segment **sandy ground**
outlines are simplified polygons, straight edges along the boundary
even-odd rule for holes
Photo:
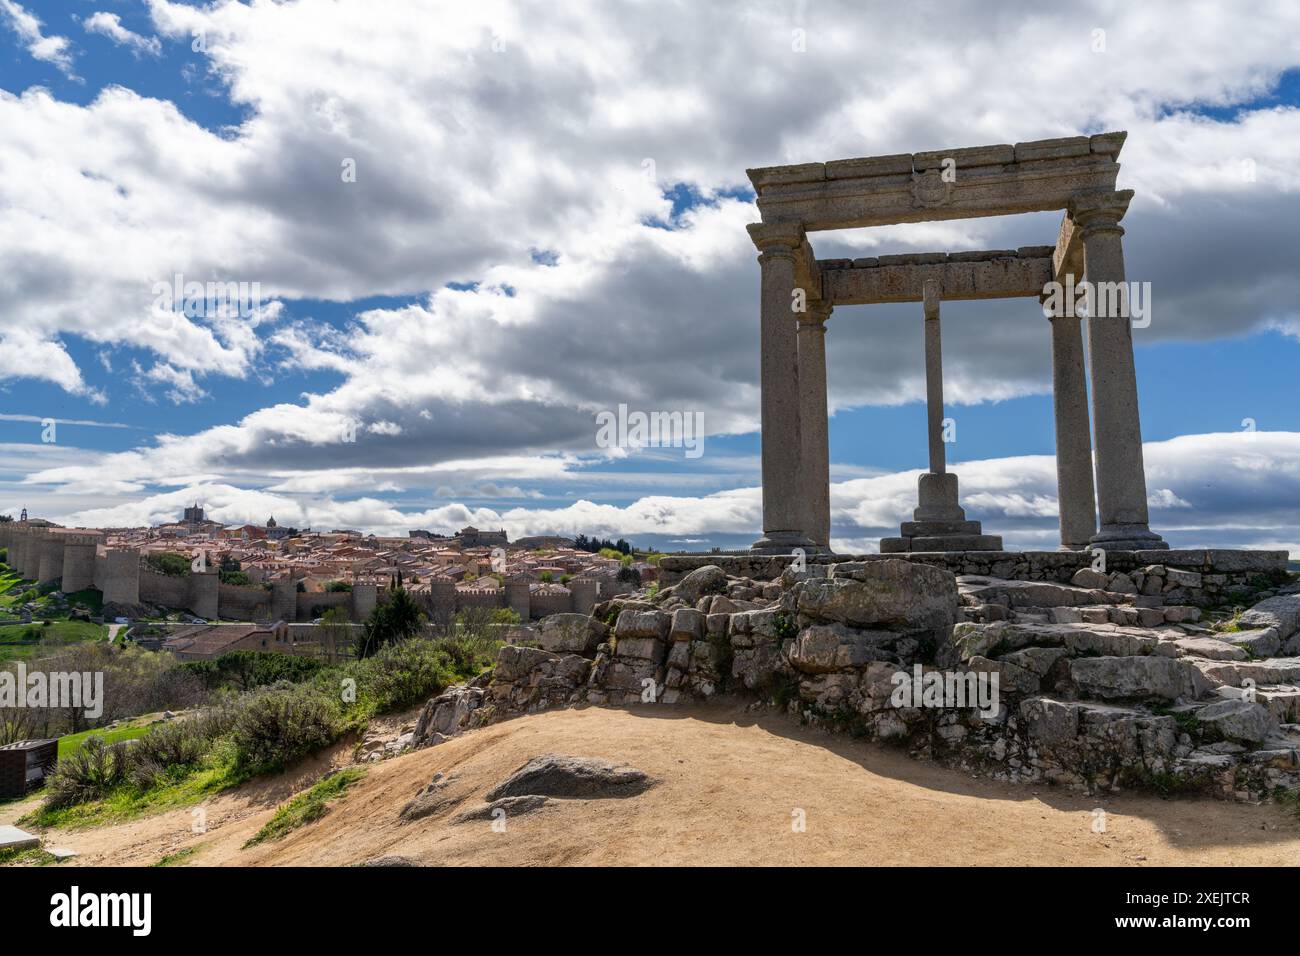
[[[393,853],[429,864],[543,864],[1148,865],[1300,865],[1300,819],[1283,807],[1225,803],[1206,798],[1163,799],[1148,795],[1089,797],[1060,789],[996,784],[912,759],[900,752],[806,729],[782,716],[755,716],[737,708],[573,709],[523,718],[465,734],[442,745],[372,765],[365,778],[320,820],[273,843],[241,849],[284,799],[351,757],[342,747],[284,775],[205,802],[206,833],[192,833],[192,807],[93,830],[45,833],[46,845],[71,847],[82,853],[72,864],[145,865],[185,847],[198,847],[187,862],[200,865],[346,865]],[[532,757],[550,752],[630,762],[661,781],[643,795],[627,799],[555,801],[533,814],[507,819],[504,832],[495,832],[490,821],[451,822],[457,812],[482,803],[482,794]],[[398,812],[437,772],[448,774],[461,803],[438,815],[404,824]],[[0,823],[11,822],[30,806],[26,803],[0,806]],[[1094,808],[1105,809],[1105,833],[1093,832]],[[805,832],[792,827],[797,810],[804,812]]]

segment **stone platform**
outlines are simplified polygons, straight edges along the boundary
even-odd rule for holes
[[[1228,597],[1234,589],[1244,587],[1259,575],[1280,575],[1287,571],[1288,552],[1280,550],[1189,549],[1156,549],[1139,551],[1106,551],[1106,571],[1132,572],[1152,565],[1172,569],[1186,593],[1186,603],[1210,605]],[[851,555],[808,554],[805,559],[809,566],[896,558],[942,568],[958,575],[980,575],[1004,579],[1069,583],[1077,571],[1091,567],[1096,555],[1086,551],[951,551],[913,552]],[[731,576],[775,581],[794,559],[791,555],[756,555],[746,551],[730,552],[666,555],[658,562],[665,586],[672,584],[689,572],[706,565],[717,565]]]
[[[983,534],[980,521],[971,520],[956,520],[952,521],[907,521],[901,523],[899,536],[881,538],[880,551],[885,554],[982,551],[982,552],[1003,551],[1003,542],[1001,536]]]

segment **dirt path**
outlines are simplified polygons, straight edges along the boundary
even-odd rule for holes
[[[475,731],[436,747],[379,763],[321,820],[269,845],[241,849],[283,799],[347,757],[343,749],[288,774],[206,802],[207,833],[192,834],[190,808],[99,830],[47,834],[47,843],[78,849],[80,863],[141,865],[188,846],[198,847],[189,862],[213,865],[345,865],[392,853],[432,864],[580,864],[1159,865],[1163,864],[1300,865],[1300,820],[1283,807],[1233,804],[1198,798],[1167,800],[1145,795],[1092,798],[1053,788],[1003,785],[971,778],[879,747],[807,730],[782,717],[757,718],[738,709],[650,708],[631,711],[591,708],[531,716]],[[507,820],[505,832],[494,832],[490,821],[450,822],[457,812],[481,803],[483,793],[533,756],[550,752],[627,761],[662,781],[646,793],[626,800],[555,801],[533,814]],[[453,777],[449,791],[464,798],[460,805],[414,823],[401,823],[398,811],[438,771]],[[1094,809],[1105,809],[1106,833],[1093,833]],[[793,832],[792,813],[805,811],[806,832]],[[11,804],[0,809],[0,823],[19,815]]]

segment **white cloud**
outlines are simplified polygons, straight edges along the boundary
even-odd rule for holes
[[[14,0],[0,0],[0,12],[6,15],[9,25],[26,45],[26,50],[34,59],[52,64],[70,78],[75,78],[69,42],[66,37],[55,35],[46,36],[42,30],[42,21]]]
[[[174,402],[212,402],[232,380],[254,386],[281,372],[328,372],[340,382],[291,401],[275,390],[260,410],[188,436],[170,435],[113,459],[114,480],[168,489],[204,482],[261,487],[261,494],[361,494],[387,488],[524,488],[540,476],[571,477],[594,451],[592,412],[626,402],[637,408],[702,410],[711,435],[757,427],[757,266],[743,225],[757,216],[752,204],[731,197],[747,167],[1128,128],[1121,184],[1137,189],[1125,237],[1129,276],[1155,285],[1155,319],[1137,343],[1300,328],[1291,225],[1300,215],[1300,109],[1266,106],[1220,122],[1185,110],[1196,103],[1225,106],[1263,95],[1297,62],[1295,11],[1283,0],[1252,5],[1248,27],[1233,9],[1099,3],[1074,9],[898,6],[883,14],[852,3],[817,3],[802,12],[808,52],[792,53],[788,8],[683,6],[671,15],[641,4],[447,3],[412,0],[189,5],[148,0],[156,33],[184,44],[201,32],[207,51],[194,55],[249,117],[238,129],[212,132],[170,103],[109,86],[83,107],[37,89],[1,93],[0,256],[7,265],[0,305],[0,379],[36,378],[89,399],[135,401],[130,382]],[[945,326],[945,382],[950,402],[986,402],[1048,390],[1048,333],[1036,302],[954,303]],[[924,390],[915,308],[842,308],[832,320],[829,376],[832,408],[917,401]],[[995,248],[1053,242],[1058,216],[1043,214],[816,236],[818,252]],[[152,285],[178,274],[205,280],[259,282],[272,304],[252,319],[154,314]],[[88,386],[69,339],[151,353],[105,395]],[[1052,483],[1035,488],[982,487],[988,507],[1009,518],[1041,520]],[[312,315],[301,299],[347,302],[375,295],[409,296],[413,304],[363,310],[343,326]],[[683,182],[711,201],[656,229],[673,216],[663,190]],[[11,0],[0,2],[22,36],[41,36],[39,22]],[[665,499],[647,498],[636,526],[664,524]],[[116,15],[97,12],[85,26],[119,40]],[[40,481],[81,483],[94,477],[76,466]],[[1107,53],[1090,51],[1096,24],[1107,29]],[[349,422],[359,424],[356,443],[338,441]],[[355,183],[340,176],[343,161],[356,161]],[[708,499],[730,516],[735,501]]]
[[[82,24],[87,32],[100,34],[112,40],[115,44],[128,47],[136,55],[145,54],[156,57],[161,54],[161,41],[156,37],[145,37],[130,30],[123,26],[119,16],[113,13],[98,11],[83,20]]]
[[[103,456],[86,468],[57,465],[28,479],[21,493],[49,508],[45,513],[65,523],[99,526],[139,525],[174,520],[183,506],[200,499],[216,519],[229,523],[260,521],[273,512],[283,523],[312,528],[345,527],[399,535],[411,528],[454,530],[466,524],[506,528],[512,537],[545,533],[623,535],[635,541],[713,541],[757,538],[761,522],[761,494],[755,486],[696,496],[651,494],[620,507],[581,499],[561,507],[483,508],[454,503],[432,509],[405,509],[370,494],[348,500],[334,498],[335,487],[288,481],[251,490],[217,480],[197,480],[176,488],[102,506],[62,506],[54,489],[82,494],[94,473],[121,474],[122,456]],[[1260,432],[1193,435],[1145,445],[1148,484],[1159,490],[1151,500],[1151,526],[1177,547],[1261,547],[1286,549],[1300,559],[1300,432]],[[987,533],[1001,534],[1008,548],[1055,548],[1058,542],[1055,462],[1049,455],[957,462],[952,468],[960,477],[962,503],[969,517],[981,520]],[[833,546],[843,553],[876,551],[880,536],[893,535],[915,506],[917,470],[839,481],[832,485]],[[480,489],[508,498],[523,489]]]

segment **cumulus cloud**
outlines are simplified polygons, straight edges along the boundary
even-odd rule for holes
[[[207,130],[169,102],[110,85],[83,107],[39,89],[0,91],[0,124],[11,134],[0,149],[0,256],[0,379],[34,378],[96,400],[67,342],[145,352],[122,382],[176,403],[212,403],[223,384],[295,372],[327,373],[331,384],[186,435],[166,434],[112,460],[114,479],[158,489],[241,483],[267,494],[373,495],[386,488],[506,489],[589,471],[596,411],[618,406],[702,411],[710,435],[742,433],[757,427],[757,268],[744,225],[758,217],[746,191],[745,167],[1128,129],[1120,183],[1138,191],[1125,225],[1129,278],[1153,282],[1153,321],[1136,343],[1224,337],[1272,327],[1300,337],[1300,288],[1288,229],[1300,214],[1300,110],[1266,101],[1284,70],[1297,67],[1294,10],[1283,0],[1253,5],[1249,30],[1232,9],[1098,3],[1057,10],[1031,3],[894,6],[886,16],[851,2],[754,6],[745,14],[701,4],[434,3],[430,0],[192,4],[149,0],[155,43],[204,41],[195,57],[248,118],[235,129]],[[1035,301],[953,303],[945,312],[945,382],[951,403],[978,403],[1048,391],[1049,332]],[[917,309],[883,306],[839,309],[831,321],[828,379],[832,409],[916,401],[925,394]],[[820,255],[1001,248],[1054,241],[1059,215],[1038,215],[816,235]],[[258,283],[270,305],[255,316],[159,314],[151,289],[175,277]],[[689,499],[644,498],[637,513],[574,502],[575,518],[672,526],[671,508],[695,514]],[[1041,521],[1053,483],[1038,488],[973,488],[1006,520]],[[316,306],[377,296],[401,301],[325,319]],[[139,50],[114,14],[96,13],[84,25]],[[88,469],[35,467],[42,483],[89,481]],[[848,516],[865,539],[898,517]],[[1183,489],[1151,482],[1155,503],[1166,490],[1196,504]],[[738,500],[698,498],[734,517]],[[791,49],[794,27],[806,32],[806,53]],[[1098,25],[1106,29],[1106,52],[1092,51]],[[674,213],[672,194],[697,200]]]
[[[156,57],[161,54],[161,41],[156,37],[145,37],[130,30],[123,26],[117,14],[102,11],[98,11],[83,20],[82,25],[87,32],[103,35],[118,45],[127,47],[137,56],[144,54]]]
[[[373,494],[346,500],[334,497],[332,487],[287,481],[251,489],[216,480],[196,480],[171,490],[88,507],[61,503],[53,488],[65,494],[81,493],[89,480],[84,470],[55,461],[50,469],[26,479],[24,493],[52,509],[48,512],[64,523],[97,526],[135,526],[174,520],[184,506],[199,499],[215,519],[229,523],[260,522],[273,513],[282,523],[317,529],[348,527],[400,536],[413,527],[452,531],[467,524],[506,529],[512,537],[540,534],[626,535],[641,544],[677,549],[706,541],[747,547],[761,525],[761,495],[758,487],[742,487],[704,495],[654,494],[621,506],[580,499],[562,507],[528,506],[493,508],[454,503],[431,509],[404,508]],[[1177,547],[1261,547],[1283,549],[1300,559],[1300,434],[1283,432],[1199,434],[1145,445],[1148,485],[1159,490],[1150,497],[1151,525]],[[1058,543],[1055,461],[1050,455],[957,462],[962,503],[970,517],[981,519],[987,532],[1002,534],[1007,547],[1054,549]],[[917,472],[913,469],[832,483],[832,545],[841,552],[875,552],[880,536],[893,535],[915,506]],[[117,474],[120,456],[104,456],[94,464],[97,471]],[[517,489],[480,489],[509,498]]]
[[[69,42],[66,37],[55,35],[45,36],[42,21],[14,0],[0,0],[0,13],[4,13],[6,22],[24,44],[27,51],[34,59],[50,63],[70,78],[75,78],[72,55]]]

